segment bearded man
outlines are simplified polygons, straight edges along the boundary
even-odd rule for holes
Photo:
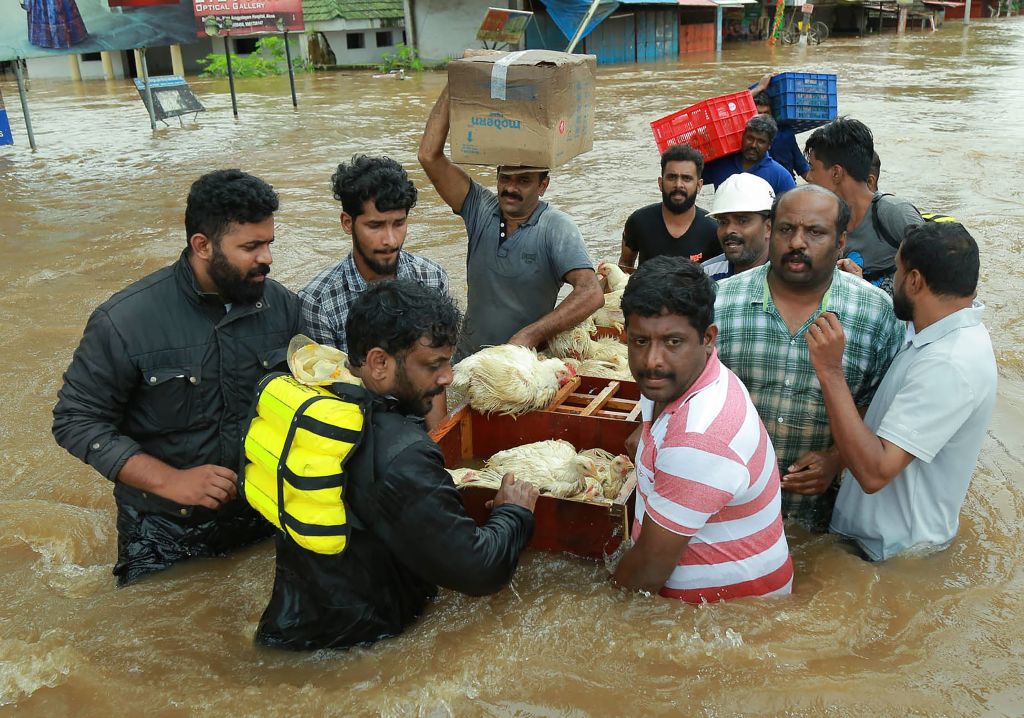
[[[334,198],[342,204],[341,227],[352,239],[352,251],[342,260],[320,272],[299,292],[303,316],[313,340],[348,352],[345,325],[349,310],[358,295],[372,282],[393,278],[412,279],[424,286],[448,293],[448,276],[441,266],[430,260],[403,250],[408,228],[408,214],[417,202],[417,190],[399,163],[390,158],[356,155],[349,164],[340,163],[332,177]]]
[[[303,330],[297,296],[269,278],[277,195],[266,182],[238,170],[221,170],[204,175],[191,186],[185,213],[187,246],[175,263],[141,279],[112,296],[92,313],[67,372],[54,409],[53,433],[59,445],[112,481],[117,510],[118,556],[113,572],[122,586],[188,558],[216,556],[270,535],[272,527],[235,495],[241,443],[259,377],[285,362],[288,339]]]
[[[408,279],[375,282],[353,302],[347,321],[350,367],[363,383],[369,408],[360,443],[346,463],[345,510],[353,525],[345,550],[331,556],[308,551],[283,532],[277,533],[275,578],[271,597],[257,627],[256,640],[260,645],[297,650],[352,647],[399,634],[415,621],[442,587],[476,597],[498,592],[509,583],[533,531],[537,488],[527,482],[517,482],[512,472],[504,475],[487,521],[479,526],[466,514],[461,497],[445,467],[443,453],[427,432],[423,419],[453,377],[451,363],[462,319],[451,297]]]
[[[663,200],[634,211],[627,220],[624,227],[619,262],[620,267],[629,270],[653,257],[664,255],[685,257],[698,264],[722,253],[717,235],[717,223],[709,217],[707,212],[695,205],[697,195],[703,186],[701,177],[704,167],[704,159],[699,151],[687,145],[673,145],[661,155],[661,176],[657,179]]]

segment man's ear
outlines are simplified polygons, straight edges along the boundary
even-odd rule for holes
[[[352,230],[354,221],[352,217],[348,214],[346,212],[342,212],[340,216],[341,225],[345,233],[351,236],[353,232]]]
[[[847,174],[845,168],[838,164],[834,164],[830,169],[830,176],[834,184],[838,187],[843,181]]]
[[[212,258],[214,243],[204,233],[195,233],[189,239],[189,245],[193,253],[199,258],[208,261]]]
[[[540,181],[539,190],[539,195],[543,196],[547,189],[550,181],[550,176],[546,176]]]
[[[714,348],[718,330],[717,326],[714,324],[710,324],[706,330],[704,336],[704,342],[706,351],[709,357]]]
[[[394,358],[380,347],[374,347],[367,352],[366,358],[361,368],[360,375],[364,380],[371,379],[378,385],[388,385],[394,370]]]

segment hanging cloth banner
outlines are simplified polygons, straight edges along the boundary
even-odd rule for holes
[[[542,0],[550,16],[567,40],[572,39],[589,10],[592,3],[588,0]],[[581,41],[599,24],[621,5],[616,1],[608,0],[600,3],[597,9],[580,38]]]
[[[769,45],[775,45],[781,34],[781,27],[784,20],[785,0],[777,0],[776,10],[773,25],[773,29],[768,41]]]
[[[13,139],[6,109],[3,100],[2,91],[0,91],[0,145],[9,145],[13,144]]]

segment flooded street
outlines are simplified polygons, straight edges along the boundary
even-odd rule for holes
[[[1,82],[18,146],[0,149],[0,237],[6,280],[0,300],[4,389],[0,392],[0,435],[5,463],[0,484],[0,716],[316,716],[385,715],[604,716],[632,714],[726,716],[1024,716],[1024,164],[1018,135],[1024,111],[1024,17],[949,25],[937,33],[831,40],[819,47],[729,47],[719,62],[709,54],[678,64],[599,67],[595,149],[553,174],[547,198],[577,219],[594,260],[617,259],[622,225],[632,210],[657,200],[658,158],[648,122],[700,99],[746,87],[767,71],[837,72],[840,110],[871,126],[883,165],[880,188],[962,220],[983,250],[980,290],[999,365],[999,399],[953,546],[937,556],[869,564],[851,555],[829,537],[788,530],[797,574],[792,597],[701,606],[622,594],[610,588],[606,566],[563,556],[528,552],[510,589],[476,600],[445,591],[410,631],[370,649],[295,655],[256,648],[251,639],[273,583],[273,545],[268,542],[226,559],[194,562],[118,591],[110,572],[117,545],[110,483],[54,445],[50,408],[91,309],[128,283],[173,261],[184,247],[183,208],[190,182],[211,169],[237,166],[269,181],[281,194],[272,276],[294,290],[349,250],[328,181],[336,164],[357,152],[386,153],[403,163],[421,191],[405,248],[426,254],[448,268],[455,296],[465,298],[465,231],[427,182],[415,158],[424,122],[446,76],[428,72],[404,82],[382,82],[362,73],[325,73],[297,77],[300,108],[291,109],[287,77],[238,81],[240,121],[232,120],[226,81],[195,79],[192,86],[208,109],[197,125],[149,131],[145,109],[130,82],[30,82],[30,103],[40,151],[29,153],[13,80]],[[474,174],[493,186],[494,170]]]

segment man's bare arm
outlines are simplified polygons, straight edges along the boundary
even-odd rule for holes
[[[612,578],[613,583],[628,589],[656,594],[660,591],[678,563],[680,557],[688,545],[689,537],[673,533],[658,524],[648,516],[644,523],[637,543],[628,550],[620,561]]]
[[[618,262],[619,267],[627,270],[631,270],[635,268],[638,254],[635,250],[626,245],[625,241],[623,241],[620,252],[620,256]]]
[[[431,182],[447,205],[455,212],[460,212],[470,189],[471,181],[467,173],[444,154],[444,146],[450,129],[449,102],[449,89],[447,84],[430,113],[420,145],[418,159]]]
[[[158,495],[184,505],[203,506],[212,510],[233,499],[237,492],[235,472],[225,467],[209,464],[185,470],[179,470],[154,457],[144,453],[137,453],[129,458],[118,474],[117,480],[132,487]]]
[[[516,333],[507,343],[535,348],[557,334],[578,324],[599,309],[604,303],[604,297],[595,272],[587,267],[569,271],[562,279],[574,287],[572,292],[557,306],[549,313]]]

